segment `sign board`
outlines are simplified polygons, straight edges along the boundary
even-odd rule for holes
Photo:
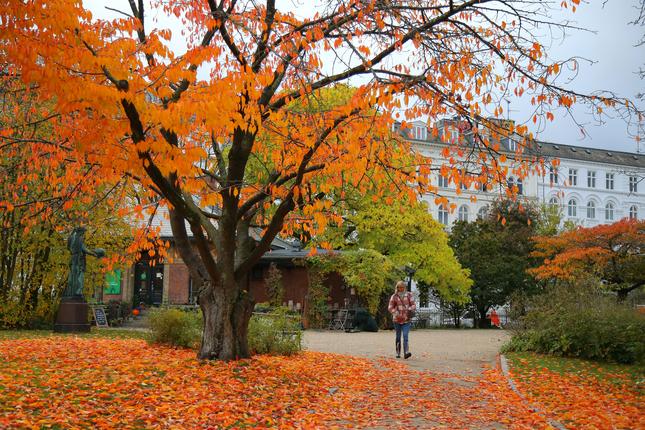
[[[117,269],[113,271],[106,274],[105,278],[106,286],[104,290],[104,294],[117,295],[121,293],[121,270]]]
[[[96,324],[97,327],[109,327],[105,310],[103,307],[93,307],[93,311],[94,317]]]

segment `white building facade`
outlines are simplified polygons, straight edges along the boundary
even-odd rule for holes
[[[449,204],[435,202],[435,196],[423,196],[433,216],[448,228],[457,220],[472,221],[486,213],[492,202],[505,195],[505,187],[514,186],[522,197],[539,204],[547,204],[559,207],[563,222],[568,221],[587,227],[612,223],[624,218],[645,219],[645,155],[543,142],[537,142],[530,150],[532,155],[544,159],[546,170],[543,175],[533,172],[521,180],[510,172],[507,178],[508,183],[489,190],[482,190],[480,184],[474,184],[466,188],[461,185],[458,193],[454,182],[437,172],[433,173],[432,183],[438,186],[438,193],[448,199]],[[434,139],[424,123],[415,122],[407,133],[415,149],[433,160],[433,166],[439,166],[447,161],[444,152],[447,145],[438,138]],[[501,142],[500,153],[507,153],[509,161],[513,158],[515,149],[513,140],[507,139]],[[447,127],[439,123],[439,133],[445,140]],[[556,169],[549,167],[554,159],[560,160]],[[504,164],[512,172],[514,167],[512,160]],[[456,137],[457,130],[451,130],[452,138]]]
[[[443,177],[437,169],[447,162],[445,141],[458,138],[460,132],[453,119],[438,123],[439,137],[434,138],[423,122],[413,122],[410,130],[405,133],[415,150],[432,159],[433,170],[431,182],[438,187],[438,194],[448,199],[448,204],[436,202],[436,195],[427,195],[422,198],[435,218],[449,230],[454,222],[461,220],[470,222],[485,215],[494,201],[506,195],[507,186],[515,186],[519,197],[535,203],[557,206],[560,210],[562,224],[567,221],[586,227],[612,223],[624,218],[645,220],[645,155],[641,154],[541,142],[536,142],[530,149],[530,156],[543,159],[546,168],[542,174],[533,171],[521,180],[509,172],[507,184],[497,185],[492,189],[484,189],[477,183],[465,188],[459,184],[459,191],[450,178]],[[502,164],[513,173],[513,158],[517,144],[510,139],[500,141],[500,154],[506,155],[508,161]],[[445,318],[437,305],[430,304],[421,310],[432,312],[432,318]],[[498,307],[497,312],[504,321],[508,314],[505,307]],[[472,325],[472,320],[466,320],[462,323],[467,326]],[[557,158],[557,168],[549,168]],[[418,292],[413,282],[413,293],[418,296]],[[433,320],[434,324],[441,324],[446,322]],[[473,164],[473,171],[477,170]]]

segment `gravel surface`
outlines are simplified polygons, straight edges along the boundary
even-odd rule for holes
[[[410,351],[413,357],[404,361],[412,368],[418,370],[431,370],[436,372],[451,373],[467,376],[479,376],[485,365],[494,366],[499,349],[510,336],[506,331],[494,329],[486,330],[471,329],[453,330],[426,329],[410,331]],[[309,350],[378,358],[395,358],[395,335],[393,330],[380,331],[376,333],[363,332],[355,333],[347,333],[340,331],[306,330],[304,334],[304,347]]]

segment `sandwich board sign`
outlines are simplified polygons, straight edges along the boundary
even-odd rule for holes
[[[93,307],[93,311],[94,317],[96,324],[97,327],[109,327],[105,310],[103,307]]]

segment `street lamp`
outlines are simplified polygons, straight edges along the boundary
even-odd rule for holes
[[[416,270],[409,265],[404,266],[404,270],[406,274],[408,277],[407,291],[410,292],[411,292],[411,288],[412,278],[416,271]]]

